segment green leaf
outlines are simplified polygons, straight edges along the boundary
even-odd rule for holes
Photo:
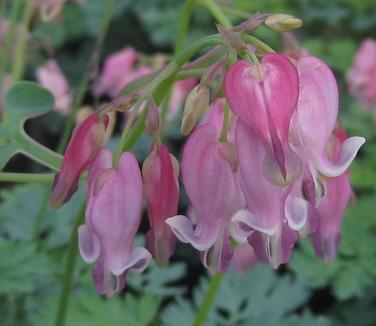
[[[88,293],[83,291],[73,293],[69,305],[67,315],[66,325],[94,326],[113,325],[142,326],[146,326],[150,325],[156,314],[159,306],[159,301],[157,297],[148,294],[138,297],[128,294],[123,298],[116,296],[110,299],[105,299],[93,292]],[[54,300],[49,300],[39,311],[35,312],[31,315],[31,320],[34,325],[52,325],[54,320],[57,302]]]
[[[9,129],[17,132],[23,125],[24,121],[28,118],[44,114],[51,110],[54,105],[54,98],[50,91],[33,82],[22,81],[22,82],[17,83],[9,89],[5,99],[5,106],[9,122]]]
[[[1,233],[12,239],[24,241],[32,240],[33,232],[37,218],[40,213],[40,209],[45,196],[49,197],[50,189],[50,185],[19,185],[7,191],[3,190],[0,197],[1,201],[0,206],[0,222],[2,226]],[[77,212],[77,208],[84,199],[84,192],[80,186],[80,190],[72,198],[68,203],[59,210],[48,208],[43,212],[44,216],[44,223],[41,231],[44,232],[44,243],[51,249],[65,245],[69,240],[72,225],[72,221]]]
[[[40,252],[38,252],[36,247],[34,244],[26,242],[16,242],[5,240],[0,238],[0,294],[7,294],[31,292],[37,288],[38,283],[47,279],[51,274],[51,266],[48,257]]]
[[[375,196],[365,196],[358,199],[355,204],[348,209],[342,222],[341,241],[336,258],[333,262],[327,263],[323,262],[320,258],[316,257],[309,240],[302,241],[297,249],[289,266],[296,274],[297,278],[308,283],[312,288],[319,288],[331,285],[333,293],[339,300],[345,300],[364,295],[369,287],[376,283],[376,273],[374,267],[376,263],[376,239],[374,235],[375,219],[374,206],[375,200]]]
[[[310,321],[309,325],[328,325],[327,320],[321,317],[313,316],[306,311],[301,315],[294,312],[298,307],[303,305],[308,299],[309,292],[305,284],[300,281],[296,281],[287,275],[280,277],[270,267],[259,264],[251,269],[250,272],[242,274],[232,271],[225,274],[214,303],[213,307],[206,321],[205,325],[269,325],[277,326],[282,325],[289,325],[290,322],[297,325],[303,325],[302,321]],[[181,297],[176,300],[176,302],[169,305],[162,314],[162,320],[167,325],[178,325],[180,326],[191,325],[194,319],[195,315],[202,302],[208,287],[208,278],[203,278],[195,290],[193,298],[193,303]]]
[[[141,293],[150,293],[162,298],[173,296],[176,296],[184,292],[184,288],[180,285],[173,285],[178,281],[185,275],[186,271],[186,267],[184,263],[175,263],[163,269],[159,268],[155,265],[154,261],[152,261],[149,266],[147,270],[140,274],[132,273],[128,274],[127,285]]]

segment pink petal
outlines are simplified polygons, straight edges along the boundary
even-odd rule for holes
[[[142,180],[138,164],[133,154],[126,152],[122,154],[119,163],[119,169],[107,179],[106,183],[101,188],[92,205],[90,220],[93,228],[100,240],[105,265],[112,271],[117,271],[121,270],[126,266],[132,251],[132,244],[140,223],[142,203]]]
[[[166,223],[170,226],[171,230],[180,241],[184,243],[189,243],[196,249],[200,251],[204,251],[209,249],[214,243],[218,235],[217,232],[218,232],[217,228],[207,228],[201,227],[200,229],[196,228],[194,231],[190,219],[182,215],[177,215],[166,220]]]
[[[294,114],[292,127],[295,135],[304,151],[305,159],[312,162],[324,175],[331,176],[337,176],[343,173],[347,169],[360,147],[364,143],[365,139],[361,137],[355,137],[351,138],[344,143],[341,152],[341,158],[336,164],[332,164],[328,159],[326,155],[327,144],[336,124],[338,112],[338,90],[335,78],[327,65],[319,59],[314,57],[304,57],[298,61],[298,70],[300,81],[300,91],[298,103],[298,107]]]
[[[249,126],[256,135],[260,137],[264,143],[273,154],[282,174],[284,179],[286,179],[287,170],[286,165],[286,153],[288,146],[288,135],[291,117],[296,105],[298,96],[298,77],[296,69],[290,61],[284,56],[280,54],[268,54],[263,57],[262,63],[256,65],[244,60],[238,62],[230,68],[225,77],[225,91],[226,97],[234,113],[245,123]]]
[[[239,161],[241,181],[241,185],[247,205],[247,207],[250,212],[246,224],[254,229],[270,235],[275,233],[281,220],[281,215],[284,205],[284,188],[278,187],[268,181],[263,174],[263,163],[265,152],[263,145],[247,125],[240,121],[238,121],[236,133],[236,143]]]
[[[78,182],[81,175],[87,168],[91,161],[95,156],[97,152],[103,145],[105,141],[105,131],[108,124],[108,115],[101,117],[96,113],[95,113],[90,116],[82,123],[76,127],[66,150],[60,171],[55,177],[50,202],[52,207],[57,208],[69,200],[78,187]]]
[[[81,256],[85,262],[90,263],[92,263],[98,259],[100,252],[100,243],[98,238],[90,229],[86,224],[82,225],[78,228],[78,236],[79,248]]]
[[[249,243],[253,248],[257,257],[257,259],[263,262],[268,263],[274,268],[278,268],[279,265],[286,263],[290,260],[292,253],[293,248],[295,244],[298,239],[297,232],[290,230],[288,226],[284,223],[282,223],[281,226],[275,234],[271,236],[263,234],[259,232],[254,232],[249,238]]]

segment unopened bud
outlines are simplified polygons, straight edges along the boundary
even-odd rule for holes
[[[157,108],[154,103],[149,103],[148,108],[147,106],[147,111],[145,119],[145,130],[149,135],[153,136],[157,136],[159,132],[160,126],[160,117],[159,112]]]
[[[192,89],[187,98],[185,104],[182,122],[181,127],[181,133],[184,135],[188,135],[192,131],[196,124],[198,119],[205,111],[209,106],[209,101],[210,93],[208,87],[202,86],[203,85],[198,85]]]
[[[265,21],[265,25],[271,29],[278,32],[286,32],[300,28],[303,24],[302,20],[290,15],[284,14],[276,14],[268,17]]]

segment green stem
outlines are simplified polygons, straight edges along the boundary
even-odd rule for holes
[[[60,167],[62,161],[62,157],[56,153],[44,146],[40,144],[24,133],[23,134],[15,136],[17,144],[20,146],[21,152],[30,157],[36,161],[57,171]]]
[[[192,16],[193,9],[197,1],[198,0],[185,0],[181,16],[177,39],[176,42],[174,53],[174,55],[176,55],[183,49],[186,38],[189,28],[190,21]]]
[[[221,130],[220,140],[221,142],[225,142],[227,141],[227,137],[229,124],[229,110],[227,102],[225,102],[223,106],[224,116],[223,121],[222,132]]]
[[[174,52],[174,56],[177,56],[179,52],[183,49],[187,34],[188,34],[189,26],[195,4],[196,4],[197,0],[185,0],[181,16],[177,39],[176,42]],[[173,90],[173,83],[167,89],[165,97],[162,102],[161,119],[161,135],[163,135],[166,128],[166,119],[168,112],[171,98]]]
[[[204,322],[207,316],[212,308],[216,296],[221,282],[223,278],[223,274],[218,273],[213,276],[209,285],[208,289],[201,306],[195,320],[193,324],[193,326],[200,326],[204,325]]]
[[[123,130],[120,141],[114,156],[114,163],[116,167],[121,154],[124,150],[130,130],[138,114],[138,109],[147,98],[153,96],[153,94],[162,83],[170,79],[175,77],[182,65],[188,61],[193,56],[205,48],[219,44],[223,44],[223,42],[219,35],[215,34],[201,39],[193,43],[189,46],[185,48],[176,56],[174,60],[170,63],[154,77],[144,92],[135,105],[131,113]]]
[[[0,182],[6,182],[27,183],[52,183],[54,176],[53,174],[41,173],[20,173],[4,172],[0,172]]]
[[[71,289],[73,280],[73,276],[75,267],[78,250],[78,240],[77,229],[84,222],[85,203],[83,203],[75,219],[71,234],[67,258],[65,266],[64,274],[63,283],[60,295],[59,304],[56,316],[55,323],[56,326],[62,326],[65,324],[66,314],[68,306]]]
[[[22,22],[22,29],[19,34],[16,43],[16,48],[15,59],[13,64],[12,73],[12,83],[14,83],[21,79],[24,73],[25,67],[25,63],[26,59],[25,59],[27,47],[28,35],[30,25],[33,11],[33,1],[26,1],[24,8]]]
[[[93,75],[93,71],[97,70],[100,54],[101,49],[107,33],[109,28],[110,23],[114,5],[117,0],[107,0],[103,13],[101,26],[100,31],[97,37],[92,54],[87,65],[79,86],[78,90],[74,99],[73,107],[65,126],[64,132],[58,147],[58,152],[60,153],[64,152],[70,138],[71,134],[74,124],[76,113],[81,106],[83,102],[85,94],[89,84],[91,76]]]
[[[231,22],[230,21],[227,17],[222,10],[220,6],[218,6],[214,0],[201,0],[201,4],[204,5],[211,14],[223,27],[227,28],[231,28],[232,26]]]
[[[271,53],[276,52],[271,47],[257,38],[251,35],[243,35],[243,39],[248,43],[250,43],[254,45],[258,48],[268,53],[273,52]]]
[[[40,238],[40,235],[42,227],[46,213],[47,213],[49,200],[51,191],[50,186],[46,186],[44,190],[44,191],[41,204],[38,213],[34,227],[33,238],[33,239],[36,243]]]

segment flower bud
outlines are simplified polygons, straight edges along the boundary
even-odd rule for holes
[[[147,111],[145,119],[145,130],[149,135],[153,136],[157,136],[159,132],[160,126],[160,116],[157,108],[154,103],[150,102],[147,108],[146,107]]]
[[[274,31],[279,32],[287,32],[296,29],[300,28],[303,24],[302,20],[290,15],[284,14],[276,14],[270,16],[265,20],[265,24],[266,26]]]
[[[182,134],[185,135],[189,134],[192,131],[196,124],[198,119],[204,112],[209,106],[209,99],[210,93],[208,88],[202,85],[198,85],[192,89],[187,98],[185,104],[182,122],[181,129]]]
[[[231,49],[238,53],[242,51],[244,47],[244,42],[241,37],[240,34],[230,29],[227,29],[222,26],[218,24],[217,23],[216,27],[218,31],[224,40],[225,44]]]

